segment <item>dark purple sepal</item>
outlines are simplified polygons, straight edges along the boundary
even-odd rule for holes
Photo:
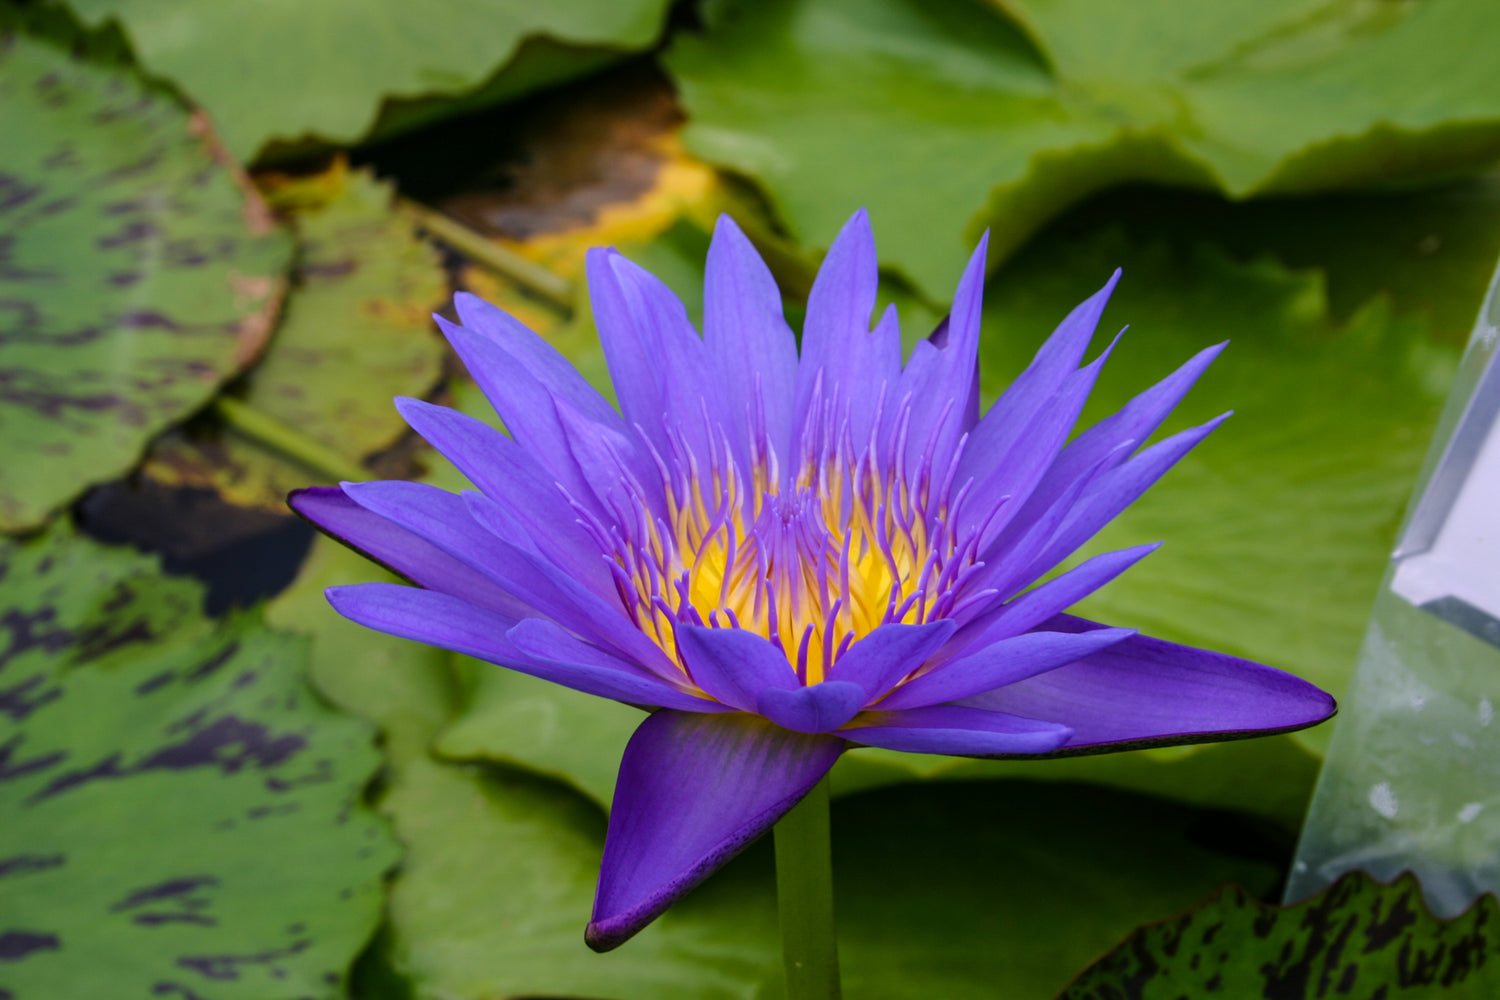
[[[1221,741],[1300,730],[1327,720],[1337,711],[1334,697],[1290,673],[1244,659],[1139,635],[1135,635],[1072,664],[966,700],[961,704],[1053,721],[1075,730],[1073,736],[1053,754],[1063,757],[1145,747]],[[1039,626],[1048,631],[1085,632],[1105,627],[1070,615],[1058,615]]]
[[[593,914],[584,938],[594,951],[607,951],[622,944],[772,826],[821,780],[847,745],[836,736],[794,733],[753,715],[737,713],[710,715],[661,710],[646,719],[628,742],[620,768],[607,835]]]

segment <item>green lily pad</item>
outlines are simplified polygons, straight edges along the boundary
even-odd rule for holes
[[[991,255],[1006,256],[1060,209],[1095,191],[1132,180],[1215,188],[1237,199],[1272,192],[1309,192],[1427,178],[1491,163],[1500,151],[1500,71],[1486,41],[1500,30],[1500,8],[1475,0],[1396,5],[1316,0],[1224,0],[1208,12],[1170,2],[1097,5],[1063,0],[996,0],[1017,22],[967,0],[720,0],[705,7],[706,33],[679,35],[666,57],[691,120],[683,139],[695,153],[759,182],[793,236],[809,247],[827,247],[853,205],[865,205],[884,226],[881,257],[929,295],[947,296],[979,231],[992,227]]]
[[[303,248],[282,320],[263,356],[234,396],[353,468],[398,440],[407,429],[391,402],[396,395],[425,396],[440,381],[446,349],[430,316],[445,303],[449,289],[435,248],[416,236],[413,220],[393,208],[391,188],[368,174],[335,167],[331,172],[272,188],[275,205],[293,210]],[[164,485],[212,488],[232,503],[284,512],[286,492],[316,481],[331,482],[331,470],[315,469],[232,428],[196,427],[170,433],[152,449],[144,472]]]
[[[75,62],[56,49],[22,36],[0,35],[0,112],[7,125],[0,157],[0,387],[0,531],[32,529],[91,484],[119,476],[135,464],[150,438],[203,405],[224,380],[255,358],[268,336],[282,295],[292,241],[273,226],[258,195],[237,185],[237,172],[218,155],[203,120],[153,92],[128,72]]]
[[[604,955],[590,953],[582,941],[606,827],[600,809],[571,791],[513,768],[443,762],[428,751],[434,737],[463,706],[465,695],[446,654],[361,629],[334,616],[320,594],[329,585],[381,578],[377,569],[333,543],[321,539],[299,582],[271,605],[271,621],[312,631],[314,674],[321,689],[340,704],[377,722],[386,733],[391,773],[379,807],[391,816],[408,854],[391,887],[382,960],[416,995],[473,998],[584,996],[622,1000],[709,1000],[780,996],[781,974],[769,844],[757,845],[621,949]],[[1273,851],[1263,860],[1219,850],[1198,812],[1158,800],[1074,785],[991,782],[910,787],[851,796],[836,805],[833,818],[841,949],[848,997],[1046,1000],[1063,987],[1068,970],[1078,968],[1144,919],[1186,905],[1226,878],[1269,892],[1284,860]],[[1102,844],[1095,832],[1106,823],[1114,836]]]
[[[98,26],[111,18],[121,24],[145,70],[172,81],[211,115],[232,153],[250,160],[270,142],[296,143],[312,138],[339,145],[351,144],[371,130],[385,100],[463,95],[511,63],[525,39],[545,37],[571,45],[630,51],[643,49],[658,36],[666,6],[665,0],[574,0],[544,4],[455,0],[417,6],[393,1],[353,6],[327,0],[294,6],[192,3],[188,0],[73,0],[68,5],[87,26]],[[545,46],[522,66],[528,83],[555,77],[531,64],[550,55]],[[564,68],[576,71],[578,60],[563,56]]]
[[[1117,948],[1085,971],[1057,1000],[1174,1000],[1222,995],[1308,1000],[1327,996],[1375,997],[1392,1000],[1438,997],[1489,997],[1500,993],[1500,938],[1496,934],[1500,906],[1493,895],[1482,896],[1468,911],[1450,920],[1437,919],[1426,908],[1418,880],[1409,873],[1384,886],[1361,872],[1351,872],[1314,898],[1287,908],[1261,904],[1238,886],[1228,887],[1188,913],[1138,930]]]
[[[381,900],[381,875],[396,859],[386,827],[361,803],[361,791],[378,762],[367,725],[327,709],[305,685],[306,644],[247,617],[216,625],[200,616],[201,588],[160,574],[152,559],[102,546],[57,528],[31,541],[0,547],[0,621],[8,634],[0,674],[0,995],[28,1000],[67,996],[179,996],[217,999],[339,997],[348,966],[376,926]]]

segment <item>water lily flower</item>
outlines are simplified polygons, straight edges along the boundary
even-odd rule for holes
[[[982,241],[959,282],[950,316],[904,360],[894,308],[870,325],[879,281],[873,238],[862,210],[846,225],[824,260],[809,298],[800,351],[771,274],[738,226],[721,218],[708,253],[702,337],[664,284],[610,248],[590,251],[587,279],[618,410],[542,339],[506,313],[470,295],[457,296],[458,324],[437,320],[510,433],[441,406],[403,397],[395,402],[409,424],[477,487],[458,494],[403,480],[296,491],[291,505],[323,530],[398,572],[416,586],[370,583],[329,589],[332,607],[355,622],[649,710],[623,753],[588,940],[599,951],[623,942],[779,820],[853,747],[984,757],[1060,756],[1287,731],[1320,722],[1335,710],[1329,695],[1278,669],[1073,618],[1063,611],[1150,553],[1152,544],[1099,555],[1036,585],[1221,423],[1223,418],[1144,444],[1221,349],[1210,346],[1111,416],[1068,439],[1112,344],[1086,365],[1082,359],[1119,273],[1069,315],[1007,390],[981,417],[976,370],[985,256]]]

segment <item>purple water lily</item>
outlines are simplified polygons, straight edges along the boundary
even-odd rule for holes
[[[1111,346],[1085,366],[1081,360],[1117,277],[1072,312],[998,401],[980,417],[976,369],[985,251],[982,241],[959,283],[950,317],[903,362],[894,308],[870,328],[878,277],[872,234],[863,211],[837,237],[812,289],[800,354],[771,274],[735,223],[721,218],[708,255],[702,338],[665,285],[611,249],[590,251],[588,288],[620,409],[613,408],[548,344],[512,317],[468,294],[456,299],[461,325],[437,321],[511,432],[412,398],[396,401],[406,420],[478,487],[457,495],[414,482],[375,482],[297,491],[290,503],[316,525],[416,583],[332,587],[327,598],[342,615],[374,629],[446,648],[650,711],[624,750],[588,940],[599,951],[619,945],[768,828],[807,794],[849,747],[992,757],[1066,755],[1247,736],[1306,727],[1332,715],[1334,700],[1315,687],[1273,668],[1100,625],[1061,613],[1153,550],[1152,544],[1099,555],[1033,588],[1220,423],[1221,418],[1141,447],[1221,349],[1211,346],[1108,418],[1067,440]]]

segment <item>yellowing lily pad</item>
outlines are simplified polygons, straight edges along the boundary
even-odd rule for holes
[[[379,920],[383,872],[396,860],[387,828],[360,801],[378,762],[368,726],[328,709],[305,684],[306,644],[245,617],[217,625],[201,618],[198,586],[162,576],[151,559],[101,546],[57,527],[29,542],[0,545],[0,626],[7,636],[0,666],[0,995],[25,1000],[65,997],[164,996],[265,1000],[341,996],[348,968]]]
[[[0,114],[7,134],[0,148],[0,531],[32,529],[91,484],[117,477],[136,464],[149,439],[202,406],[227,378],[255,359],[268,337],[282,296],[292,245],[288,235],[274,226],[260,199],[218,148],[203,119],[145,87],[132,73],[77,62],[52,46],[21,36],[0,34]]]

